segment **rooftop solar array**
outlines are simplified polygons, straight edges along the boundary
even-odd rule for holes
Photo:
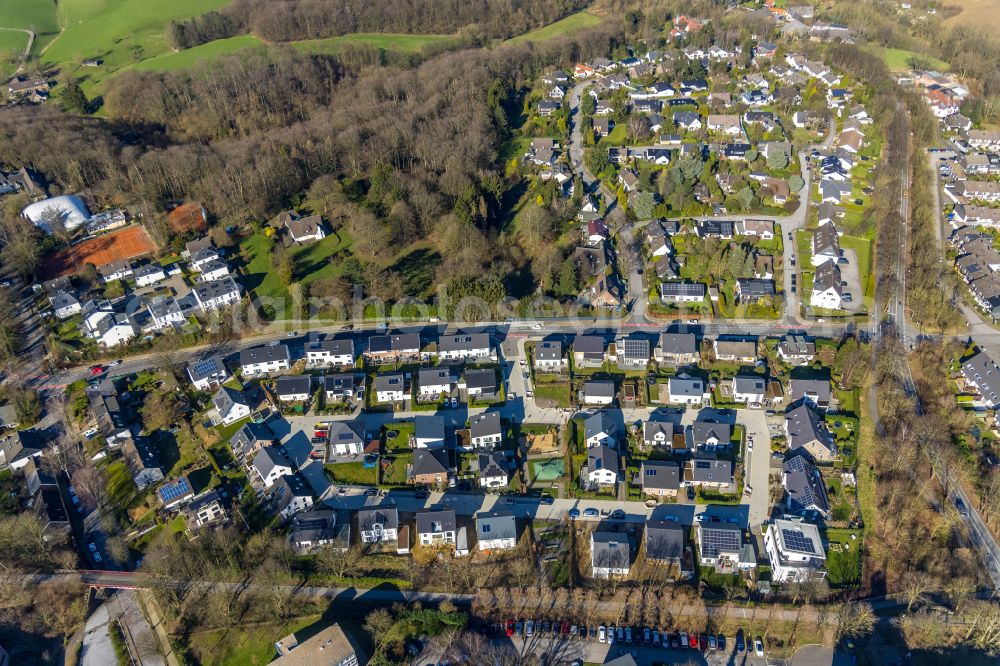
[[[197,362],[194,366],[193,370],[195,375],[199,376],[203,376],[216,371],[217,365],[214,359],[207,359]]]
[[[816,551],[812,540],[796,530],[788,529],[781,529],[782,534],[786,549],[803,553],[811,554],[815,554]]]
[[[711,558],[717,557],[722,552],[739,552],[741,545],[741,536],[739,531],[734,529],[724,529],[708,527],[701,527],[701,547],[703,556]]]
[[[639,339],[624,339],[624,353],[626,357],[633,358],[641,358],[649,356],[649,343],[647,340]]]
[[[162,502],[169,502],[177,499],[189,493],[193,492],[189,482],[186,477],[181,477],[175,481],[161,487],[157,492]]]

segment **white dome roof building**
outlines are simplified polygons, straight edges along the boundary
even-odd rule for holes
[[[68,231],[72,231],[84,224],[91,216],[84,202],[77,195],[61,195],[33,203],[26,207],[22,212],[23,216],[48,233],[52,233],[52,223],[56,220],[61,220]]]

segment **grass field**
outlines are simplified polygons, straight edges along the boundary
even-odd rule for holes
[[[910,59],[915,56],[925,60],[935,69],[942,70],[947,69],[948,65],[943,61],[932,56],[919,54],[912,51],[907,50],[874,46],[865,46],[867,50],[880,56],[890,70],[897,71],[907,70],[911,68]]]
[[[254,234],[243,241],[240,245],[241,250],[247,259],[245,270],[246,278],[243,284],[259,298],[284,299],[285,304],[289,304],[289,291],[282,283],[271,263],[271,241],[262,234]],[[289,249],[295,266],[295,277],[300,284],[307,285],[317,280],[334,277],[340,273],[340,262],[329,260],[333,255],[349,246],[351,241],[343,230],[339,236],[331,234],[320,241]]]
[[[603,22],[602,18],[588,12],[584,11],[569,16],[561,20],[538,29],[509,39],[504,43],[516,43],[530,41],[542,41],[567,35],[580,30],[596,26]]]
[[[43,67],[58,67],[82,79],[84,90],[91,95],[97,91],[99,84],[115,71],[140,61],[169,52],[166,31],[169,21],[197,15],[227,5],[230,0],[174,0],[170,2],[159,2],[155,0],[61,0],[58,4],[58,23],[64,31],[46,44],[46,39],[35,43],[34,53]],[[104,62],[96,67],[82,67],[81,62],[88,58],[100,58]],[[48,4],[47,0],[21,0],[22,4],[39,5]]]
[[[200,62],[207,61],[244,49],[264,45],[261,41],[253,35],[241,35],[235,37],[213,41],[202,45],[175,52],[170,52],[141,61],[127,68],[136,70],[170,71],[194,66]]]

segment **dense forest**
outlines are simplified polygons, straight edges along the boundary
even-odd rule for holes
[[[454,34],[460,32],[477,39],[508,38],[553,22],[588,5],[584,0],[242,0],[237,0],[226,7],[170,26],[169,38],[174,48],[183,49],[218,39],[250,32],[272,43],[324,38],[360,32],[423,34]]]

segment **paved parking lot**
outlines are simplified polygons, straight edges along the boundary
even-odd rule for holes
[[[842,280],[848,284],[842,288],[845,294],[851,294],[852,302],[842,302],[842,308],[850,312],[857,312],[864,308],[864,291],[860,281],[860,274],[857,255],[854,250],[844,248],[844,257],[849,260],[846,264],[838,264],[841,271]]]

